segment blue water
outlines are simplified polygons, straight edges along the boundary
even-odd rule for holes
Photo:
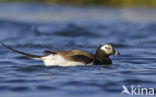
[[[111,57],[113,64],[108,66],[97,65],[90,66],[58,67],[60,66],[47,67],[40,61],[29,59],[22,56],[7,49],[0,45],[0,97],[71,97],[121,97],[122,85],[126,85],[128,88],[131,85],[140,85],[141,87],[152,88],[156,88],[156,49],[156,21],[154,17],[156,16],[154,9],[143,8],[139,9],[117,9],[101,7],[80,7],[51,5],[29,4],[0,4],[0,40],[14,48],[28,53],[42,55],[43,50],[55,50],[76,49],[90,52],[94,52],[101,43],[109,43],[113,44],[114,48],[122,54],[120,55]]]

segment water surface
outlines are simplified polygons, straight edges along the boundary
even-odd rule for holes
[[[155,10],[147,8],[133,9],[116,9],[101,7],[87,7],[51,6],[28,4],[1,4],[0,9],[0,19],[0,40],[4,42],[12,47],[29,53],[41,55],[44,50],[54,50],[77,49],[94,53],[97,47],[102,43],[110,43],[114,45],[115,49],[122,54],[119,56],[112,56],[113,64],[108,66],[89,66],[61,67],[57,66],[49,67],[45,67],[41,61],[31,60],[13,52],[1,46],[0,47],[0,97],[49,97],[53,96],[58,97],[105,97],[103,96],[112,97],[121,97],[122,85],[130,86],[131,85],[141,85],[141,87],[151,88],[156,88],[156,49],[156,29]]]

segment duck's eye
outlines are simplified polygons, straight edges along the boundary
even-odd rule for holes
[[[108,49],[108,47],[105,47],[105,49]]]

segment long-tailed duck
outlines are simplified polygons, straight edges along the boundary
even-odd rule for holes
[[[85,65],[107,65],[112,64],[112,62],[110,58],[109,57],[109,56],[114,55],[119,55],[119,53],[115,51],[115,49],[111,46],[113,45],[107,44],[103,44],[98,47],[95,54],[90,53],[81,51],[79,50],[72,50],[56,51],[45,51],[43,56],[36,55],[30,54],[23,52],[20,51],[12,48],[1,42],[0,42],[3,46],[15,52],[26,56],[26,57],[38,60],[42,60],[44,62],[45,66],[52,66],[56,65],[61,66],[68,66]]]

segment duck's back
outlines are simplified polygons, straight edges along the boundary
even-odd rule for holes
[[[94,57],[95,56],[90,53],[77,50],[65,50],[63,51],[46,51],[46,55],[47,56],[43,57],[43,60],[46,66],[58,65],[61,66],[69,66],[84,65],[91,65],[93,64],[95,59]]]

